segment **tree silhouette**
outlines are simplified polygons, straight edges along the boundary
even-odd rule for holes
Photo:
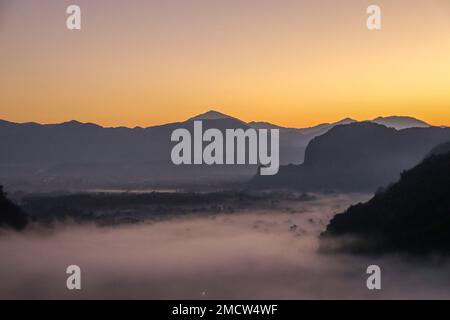
[[[400,180],[383,191],[378,193],[367,203],[354,205],[342,214],[336,215],[331,221],[322,237],[323,239],[339,236],[356,239],[360,241],[344,241],[341,250],[359,253],[382,253],[403,252],[423,254],[434,252],[450,254],[450,152],[448,153],[428,156],[422,163],[412,169],[403,172]]]
[[[8,199],[4,191],[3,186],[0,185],[0,227],[9,227],[18,230],[23,230],[26,226],[28,221],[27,216],[21,209],[21,208]]]

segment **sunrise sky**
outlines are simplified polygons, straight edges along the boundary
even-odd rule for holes
[[[349,117],[360,120],[389,115],[411,115],[436,125],[450,125],[450,0],[444,0],[304,0],[95,0],[0,0],[0,119],[19,122],[35,121],[45,123],[61,122],[73,119],[109,126],[145,126],[183,120],[193,115],[213,109],[247,120],[268,121],[287,126],[302,127]],[[366,27],[366,9],[372,3],[382,7],[383,31],[369,31]],[[66,30],[66,6],[77,3],[82,9],[82,31]]]

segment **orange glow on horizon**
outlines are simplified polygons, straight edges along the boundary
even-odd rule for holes
[[[238,1],[198,0],[189,4],[181,0],[135,2],[124,9],[125,3],[112,1],[107,11],[104,3],[80,0],[79,4],[86,12],[82,30],[78,32],[66,31],[64,24],[65,4],[47,0],[39,1],[11,0],[0,21],[0,71],[0,119],[17,122],[58,123],[71,120],[96,123],[105,126],[144,127],[184,120],[211,109],[248,121],[264,121],[287,127],[307,127],[348,118],[367,120],[380,116],[401,115],[416,117],[433,125],[450,125],[450,24],[441,1],[378,1],[383,11],[383,30],[374,32],[365,28],[367,1],[346,0],[343,5],[331,0],[278,2],[267,0]]]

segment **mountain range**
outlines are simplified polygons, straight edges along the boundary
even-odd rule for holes
[[[96,124],[71,121],[59,124],[17,123],[0,120],[0,181],[9,186],[26,189],[37,186],[41,189],[66,188],[75,187],[86,188],[109,187],[139,187],[159,185],[169,185],[228,182],[249,179],[257,172],[257,167],[248,165],[232,166],[174,166],[170,159],[170,152],[174,144],[170,140],[171,132],[178,128],[186,128],[192,132],[194,120],[202,120],[204,128],[216,128],[220,130],[240,128],[244,129],[253,128],[276,128],[280,130],[280,161],[282,165],[297,164],[304,162],[305,151],[308,145],[313,139],[326,133],[333,127],[358,123],[352,119],[347,119],[334,123],[328,123],[308,128],[288,128],[265,122],[246,122],[234,117],[215,111],[209,111],[203,114],[195,116],[185,121],[144,128],[128,128],[124,127],[106,128]],[[420,120],[406,117],[376,118],[372,121],[384,121],[386,125],[398,128],[429,126]]]
[[[279,173],[275,176],[262,176],[256,175],[249,185],[254,188],[271,189],[276,188],[297,189],[305,191],[320,191],[327,190],[342,191],[373,192],[382,187],[398,180],[402,171],[409,169],[416,165],[436,146],[442,143],[450,141],[450,128],[430,127],[418,127],[399,130],[371,122],[360,122],[335,126],[324,134],[316,137],[309,143],[305,153],[305,161],[300,165],[289,165],[280,167]]]

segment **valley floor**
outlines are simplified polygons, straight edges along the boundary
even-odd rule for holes
[[[247,207],[231,214],[214,212],[206,215],[190,215],[171,219],[102,227],[87,223],[80,224],[58,223],[50,227],[34,225],[22,233],[0,232],[0,298],[75,299],[85,298],[128,299],[321,299],[378,299],[437,298],[450,299],[449,280],[449,263],[415,262],[403,257],[368,258],[345,255],[326,255],[318,253],[318,237],[334,214],[343,211],[351,204],[368,199],[368,195],[317,195],[306,201],[289,201],[268,209]],[[370,292],[366,286],[366,268],[374,263],[382,269],[382,290]],[[82,270],[82,291],[69,291],[66,287],[66,267],[75,264]]]

